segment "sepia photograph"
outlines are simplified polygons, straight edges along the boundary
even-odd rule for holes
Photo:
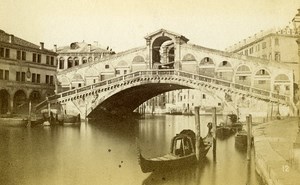
[[[0,185],[300,185],[300,0],[125,0],[0,0]]]

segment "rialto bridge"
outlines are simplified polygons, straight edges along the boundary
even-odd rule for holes
[[[165,92],[180,89],[198,89],[205,92],[209,92],[217,95],[226,93],[234,97],[243,97],[243,99],[254,99],[258,101],[268,102],[272,102],[289,107],[291,113],[296,111],[293,101],[293,70],[287,66],[277,62],[241,55],[234,53],[229,53],[188,43],[188,39],[182,35],[162,29],[146,36],[146,45],[115,54],[94,62],[87,63],[58,72],[57,77],[59,88],[55,96],[49,97],[47,101],[53,104],[60,104],[69,114],[80,113],[82,117],[96,115],[102,111],[113,113],[124,113],[131,112],[146,100]],[[47,102],[45,101],[36,108],[42,107]]]

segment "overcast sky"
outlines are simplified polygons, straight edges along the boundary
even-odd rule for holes
[[[211,48],[223,50],[224,48],[237,42],[261,30],[265,30],[274,27],[281,27],[287,25],[292,19],[300,6],[300,0],[0,0],[0,29],[34,43],[37,44],[41,41],[45,42],[45,47],[49,49],[53,49],[53,44],[60,46],[68,45],[72,42],[85,40],[88,44],[96,41],[105,48],[109,46],[114,50],[118,52],[132,48],[145,45],[144,36],[161,28],[164,28],[183,35],[189,39],[192,43]]]

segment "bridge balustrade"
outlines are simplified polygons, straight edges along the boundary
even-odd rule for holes
[[[267,96],[270,96],[270,92],[264,90],[253,88],[252,87],[252,92],[256,94]]]
[[[251,92],[258,95],[270,97],[268,98],[264,97],[260,97],[260,98],[264,98],[267,100],[271,98],[278,99],[284,101],[289,101],[289,97],[284,95],[280,95],[266,91],[268,90],[257,89],[249,86],[238,84],[224,80],[214,78],[197,74],[174,70],[174,69],[170,70],[161,69],[159,70],[153,70],[137,71],[132,73],[117,77],[113,78],[87,86],[61,93],[50,99],[52,100],[76,94],[76,93],[80,93],[94,89],[94,90],[102,88],[104,86],[111,85],[119,82],[131,80],[142,77],[142,76],[146,77],[169,76],[173,76],[173,75],[185,78],[197,80],[207,83],[211,83],[222,86],[232,88],[249,92]]]

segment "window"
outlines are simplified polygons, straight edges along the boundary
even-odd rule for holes
[[[87,63],[87,59],[84,57],[83,56],[82,61],[83,65],[85,63]]]
[[[92,57],[89,57],[88,60],[88,62],[92,62]]]
[[[59,60],[59,69],[64,69],[64,58],[61,57]]]
[[[40,74],[37,74],[37,77],[36,82],[39,83],[40,83]]]
[[[21,75],[21,81],[24,82],[25,82],[25,75],[26,77],[25,72],[22,72]]]
[[[246,80],[246,76],[239,76],[239,80],[243,81]]]
[[[204,93],[202,96],[202,99],[206,99],[206,95]]]
[[[4,57],[4,48],[0,48],[0,57]]]
[[[120,70],[116,70],[116,74],[119,75],[120,74]]]
[[[127,74],[127,70],[124,70],[124,75]]]
[[[20,81],[20,72],[16,72],[16,81]]]
[[[74,59],[74,66],[80,65],[79,64],[79,60],[76,56]]]
[[[280,53],[279,52],[275,52],[275,61],[280,61]]]
[[[68,59],[68,63],[67,68],[71,68],[73,65],[73,60],[70,56]]]
[[[6,58],[10,58],[10,49],[5,49],[5,56]]]
[[[54,84],[54,80],[53,76],[50,76],[50,84],[53,85]]]
[[[267,55],[262,55],[263,60],[264,59],[267,59]]]
[[[279,44],[279,39],[277,38],[275,38],[275,45],[278,46]]]
[[[218,103],[218,106],[221,106],[221,103]]]
[[[51,65],[54,66],[55,66],[54,61],[54,57],[51,57]]]
[[[263,42],[262,45],[262,49],[265,49],[266,47],[266,42]]]
[[[0,78],[2,81],[3,77],[3,71],[4,70],[0,69]]]
[[[36,74],[34,73],[32,73],[32,82],[35,83],[36,81]]]
[[[45,83],[48,84],[49,84],[50,81],[49,76],[50,75],[46,75]]]
[[[257,48],[257,50],[260,51],[260,45],[258,43]]]
[[[245,55],[248,56],[248,50],[246,48],[245,53]]]
[[[107,63],[105,66],[105,69],[109,69],[109,65]]]
[[[19,50],[17,50],[17,60],[21,60],[21,51]]]
[[[46,64],[49,65],[50,63],[50,57],[48,56],[46,56]]]
[[[24,60],[25,62],[26,58],[26,52],[24,51],[22,51],[22,60]]]
[[[290,90],[290,86],[288,85],[285,86],[286,91],[289,91]]]
[[[251,55],[253,52],[253,47],[251,47],[249,52],[250,52]]]
[[[40,63],[41,63],[41,55],[39,54],[37,54],[37,62]]]
[[[266,84],[266,80],[258,80],[258,84]]]
[[[5,79],[4,77],[5,80],[9,80],[9,71],[7,70],[5,70]]]
[[[38,61],[36,59],[36,53],[33,53],[32,60],[34,62]]]

